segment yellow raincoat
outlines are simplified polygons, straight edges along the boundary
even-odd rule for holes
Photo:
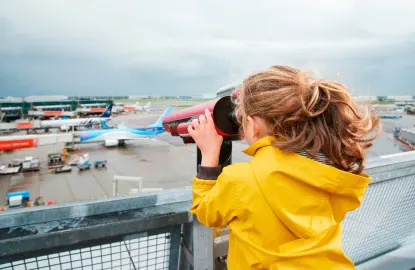
[[[243,151],[254,158],[249,162],[238,163],[225,167],[216,180],[201,179],[195,176],[193,183],[193,203],[190,210],[202,224],[212,227],[222,227],[229,225],[230,234],[228,258],[228,270],[260,269],[285,270],[292,269],[354,269],[354,264],[342,251],[342,230],[341,223],[346,213],[359,207],[371,177],[364,174],[357,175],[340,170],[294,153],[287,153],[270,145],[274,137],[264,137]]]

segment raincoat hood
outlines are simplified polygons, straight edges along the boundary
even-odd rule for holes
[[[360,204],[370,180],[369,176],[362,173],[358,175],[345,171],[340,170],[336,168],[297,154],[284,152],[271,145],[275,137],[270,136],[261,139],[243,151],[247,154],[254,157],[251,162],[255,179],[266,201],[274,213],[298,238],[310,238],[326,230],[342,221],[346,213],[357,208]],[[278,190],[278,198],[274,193]]]

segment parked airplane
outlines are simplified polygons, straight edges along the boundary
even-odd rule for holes
[[[112,109],[112,113],[116,113],[116,114],[124,112],[124,104],[120,103],[114,103],[114,105]]]
[[[121,146],[125,145],[125,140],[153,139],[157,135],[165,131],[162,125],[162,119],[167,115],[171,113],[173,107],[168,107],[154,124],[141,128],[123,128],[105,129],[85,131],[80,131],[80,143],[84,143],[103,142],[105,146],[109,147],[112,146]]]
[[[72,127],[83,126],[89,127],[93,125],[97,125],[110,120],[111,116],[112,104],[110,104],[106,109],[99,117],[93,118],[80,118],[76,119],[56,120],[45,120],[40,122],[40,128],[59,128],[62,130],[68,130],[72,128]]]
[[[149,102],[145,105],[143,106],[139,105],[139,102],[134,103],[136,104],[128,105],[124,105],[123,108],[124,111],[132,111],[136,112],[137,111],[141,112],[145,111],[149,112],[151,106],[151,102]]]

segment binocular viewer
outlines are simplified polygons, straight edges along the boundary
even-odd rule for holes
[[[194,143],[194,141],[188,132],[188,126],[190,126],[193,119],[198,119],[200,115],[205,114],[205,109],[209,109],[212,115],[217,132],[226,140],[240,140],[239,131],[239,125],[237,122],[234,110],[234,105],[231,99],[231,96],[225,96],[220,98],[185,109],[178,112],[167,115],[162,120],[162,124],[165,130],[173,136],[180,136],[185,144]]]

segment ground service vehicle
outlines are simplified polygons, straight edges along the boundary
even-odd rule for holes
[[[107,162],[107,160],[98,160],[94,162],[95,169],[96,168],[101,167],[105,167]]]
[[[11,192],[7,194],[7,204],[9,208],[21,208],[25,207],[26,203],[28,203],[30,199],[30,195],[29,191],[25,190],[20,190],[22,191]]]
[[[72,169],[73,168],[69,165],[65,166],[63,166],[55,168],[53,172],[56,173],[70,172]]]
[[[88,161],[86,161],[82,163],[79,163],[77,167],[78,167],[79,171],[85,170],[86,169],[90,169],[91,165],[92,164]]]
[[[40,170],[40,163],[38,159],[31,157],[26,157],[25,160],[22,165],[22,170],[23,172],[38,171]]]
[[[58,167],[64,165],[64,159],[61,153],[50,153],[52,154],[48,154],[48,166],[49,168]]]

